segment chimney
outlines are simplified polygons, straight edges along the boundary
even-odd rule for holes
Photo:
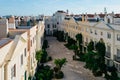
[[[15,20],[14,16],[11,16],[8,20],[8,28],[13,29],[15,29]]]
[[[6,19],[0,19],[0,39],[3,38],[7,37],[8,33],[8,20]]]

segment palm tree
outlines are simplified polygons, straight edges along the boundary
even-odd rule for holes
[[[61,67],[67,62],[66,58],[62,58],[64,59],[55,59],[54,62],[57,68],[58,67],[61,71]]]
[[[54,61],[54,65],[55,63],[56,67],[54,67],[55,75],[54,74],[55,78],[60,79],[64,77],[64,74],[61,70],[62,66],[67,62],[66,58],[62,58],[64,59],[55,59]]]

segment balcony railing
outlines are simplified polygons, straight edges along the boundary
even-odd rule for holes
[[[109,58],[111,57],[111,53],[110,52],[106,52],[105,56]]]
[[[120,62],[120,56],[114,55],[114,59],[115,61]]]

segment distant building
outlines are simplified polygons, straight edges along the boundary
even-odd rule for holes
[[[0,19],[0,39],[3,38],[7,37],[8,33],[8,20],[6,19]]]
[[[12,17],[8,18],[8,28],[15,29],[16,28],[15,24],[15,20],[14,16],[10,16]]]
[[[58,11],[54,14],[53,15],[53,16],[46,17],[45,22],[45,28],[46,26],[45,30],[47,35],[53,35],[53,32],[57,30],[61,30],[63,28],[59,28],[61,27],[61,24],[67,14],[68,13],[60,10]]]

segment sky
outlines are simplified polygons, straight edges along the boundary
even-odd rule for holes
[[[120,0],[0,0],[0,16],[7,15],[19,15],[17,16],[21,15],[25,16],[26,15],[37,15],[42,14],[47,15],[51,15],[57,11],[58,10],[62,10],[66,11],[68,9],[70,14],[74,14],[91,13],[104,13],[104,8],[106,8],[108,13],[112,13],[110,12],[114,11],[114,13],[120,13]]]

